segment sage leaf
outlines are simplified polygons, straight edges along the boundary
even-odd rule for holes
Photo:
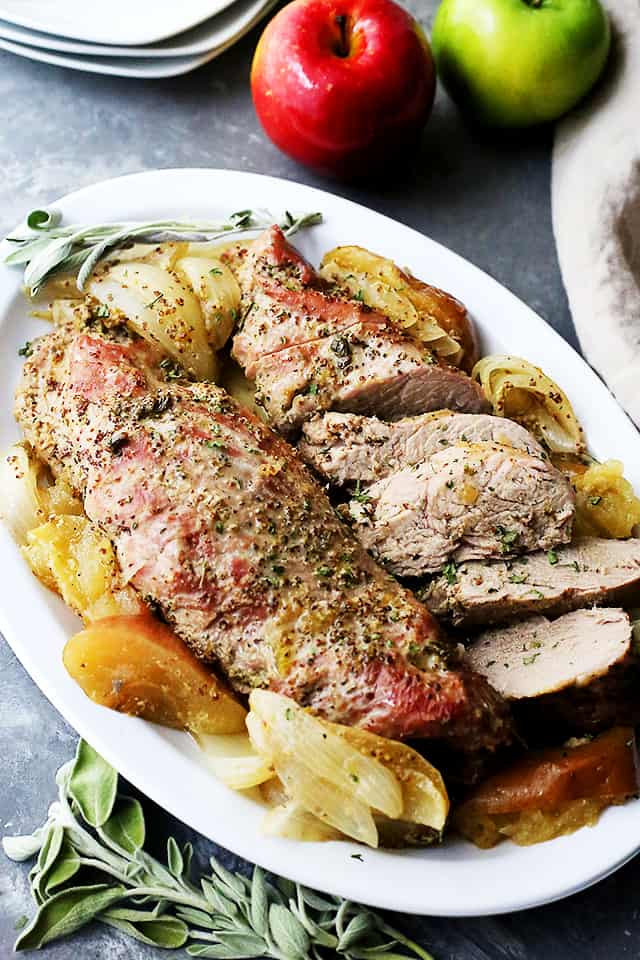
[[[224,885],[226,895],[238,903],[242,903],[246,898],[245,886],[240,876],[233,874],[229,871],[213,857],[210,857],[210,863],[214,873]]]
[[[186,952],[192,957],[213,958],[218,958],[218,960],[245,960],[249,956],[241,950],[234,950],[222,944],[215,944],[210,946],[198,945],[193,945],[186,948]]]
[[[35,854],[39,852],[49,829],[49,823],[39,828],[30,835],[3,837],[2,841],[2,845],[5,855],[10,859],[17,862],[22,862],[32,858]]]
[[[61,891],[41,905],[29,926],[21,933],[14,946],[14,950],[37,949],[54,940],[74,932],[89,923],[96,915],[110,906],[126,895],[126,888],[119,885],[96,884],[89,886],[80,886]]]
[[[233,951],[241,951],[244,957],[262,957],[268,950],[266,942],[259,936],[253,935],[249,932],[229,932],[216,934],[218,939],[222,945]]]
[[[285,907],[279,904],[272,904],[269,911],[269,923],[271,935],[276,944],[288,960],[304,960],[310,947],[310,940],[307,932],[299,920]]]
[[[52,240],[33,257],[27,265],[24,272],[24,282],[32,296],[37,293],[45,279],[60,266],[73,250],[73,242],[68,236]]]
[[[120,795],[108,819],[98,828],[98,832],[102,838],[112,842],[121,851],[133,854],[144,845],[145,837],[145,824],[143,811],[141,805],[137,799]]]
[[[67,838],[64,837],[57,859],[47,873],[44,888],[45,894],[50,894],[51,891],[65,883],[75,875],[80,868],[81,864],[80,858]]]
[[[189,931],[187,925],[180,919],[168,916],[154,917],[131,920],[118,915],[118,911],[107,911],[100,914],[98,918],[102,922],[113,927],[141,942],[166,949],[173,949],[181,947],[186,943]]]
[[[288,879],[280,876],[276,881],[277,887],[283,896],[285,904],[296,897],[296,887],[295,883]]]
[[[352,917],[339,940],[337,948],[339,952],[347,952],[367,935],[376,929],[376,925],[374,919],[370,913],[362,913]]]
[[[184,867],[184,861],[178,845],[174,838],[170,836],[167,842],[167,860],[170,871],[175,878],[180,879],[182,875]]]
[[[183,871],[183,877],[188,880],[191,874],[191,869],[193,854],[193,847],[190,842],[186,842],[182,852],[184,864]]]
[[[269,926],[269,905],[267,891],[263,873],[260,867],[256,865],[252,879],[250,909],[250,918],[253,929],[258,933],[262,935],[267,933]]]
[[[79,743],[69,785],[69,795],[76,802],[85,821],[93,827],[102,827],[109,818],[113,809],[117,792],[118,774],[87,742],[81,739]]]
[[[49,831],[40,850],[36,866],[32,872],[33,875],[31,879],[33,892],[38,902],[42,902],[45,898],[45,885],[47,873],[53,866],[59,855],[64,837],[64,828],[59,824],[54,824]]]
[[[216,925],[212,920],[209,914],[195,908],[187,907],[179,907],[177,911],[180,917],[188,923],[196,927],[200,927],[206,930],[210,930],[214,929]]]
[[[322,911],[327,910],[332,911],[336,909],[337,903],[333,902],[313,891],[301,885],[298,889],[305,903],[313,909]]]
[[[232,918],[237,912],[238,906],[233,902],[225,898],[214,886],[209,880],[202,878],[201,883],[202,889],[206,899],[217,912]]]
[[[16,266],[25,264],[32,260],[35,256],[49,245],[51,241],[49,237],[43,237],[38,240],[33,241],[27,245],[21,246],[6,257],[4,262],[10,266]]]
[[[30,230],[47,230],[55,227],[61,222],[61,213],[57,210],[53,208],[35,209],[29,213],[26,219],[26,223]]]

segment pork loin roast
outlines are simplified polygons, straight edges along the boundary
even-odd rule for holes
[[[304,460],[335,485],[367,485],[402,469],[419,463],[457,442],[476,443],[496,442],[544,458],[546,454],[535,438],[523,427],[511,420],[484,414],[466,414],[445,409],[389,422],[376,418],[332,411],[316,417],[304,424],[298,450]]]
[[[125,578],[154,604],[197,655],[219,665],[238,692],[261,686],[281,690],[328,719],[362,727],[392,737],[445,735],[470,748],[495,745],[509,737],[509,717],[502,700],[485,681],[467,669],[449,669],[451,654],[428,610],[375,564],[340,521],[330,503],[289,446],[213,384],[164,379],[160,357],[141,339],[59,329],[34,342],[17,395],[16,414],[28,440],[56,474],[65,475],[83,497],[87,515],[112,539]]]
[[[620,540],[585,538],[547,552],[538,552],[510,561],[487,562],[470,561],[449,569],[420,590],[419,595],[436,615],[462,627],[509,621],[535,612],[552,616],[594,604],[620,604],[640,606],[640,539]]]
[[[244,259],[236,249],[228,258],[239,279],[242,292],[241,326],[233,341],[233,355],[250,379],[255,381],[258,401],[263,405],[272,424],[283,433],[291,433],[318,411],[333,409],[375,414],[391,419],[444,407],[480,413],[489,407],[479,385],[459,369],[440,362],[424,345],[401,334],[392,322],[356,299],[349,299],[322,280],[287,241],[279,227],[272,227],[255,240]]]
[[[512,447],[495,443],[473,444],[458,442],[439,451],[420,463],[398,471],[359,492],[349,505],[348,510],[360,542],[395,575],[414,577],[440,570],[450,561],[508,556],[551,546],[570,540],[575,507],[574,495],[570,484],[548,461]]]
[[[541,616],[534,616],[508,626],[491,628],[479,635],[467,650],[466,658],[471,668],[484,675],[505,698],[515,703],[516,715],[525,731],[539,731],[542,726],[553,730],[556,738],[561,731],[589,732],[616,724],[636,723],[640,717],[640,664],[633,650],[633,631],[629,615],[621,608],[597,608],[570,612],[553,621]]]

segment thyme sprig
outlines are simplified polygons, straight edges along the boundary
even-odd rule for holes
[[[166,866],[144,850],[145,824],[141,803],[118,790],[118,774],[85,742],[81,740],[74,760],[62,766],[56,776],[58,799],[51,805],[46,822],[30,836],[3,838],[5,854],[15,861],[38,858],[29,875],[37,912],[16,940],[15,950],[35,949],[74,932],[96,919],[137,940],[167,949],[185,947],[189,956],[227,960],[267,956],[279,960],[320,960],[336,955],[347,960],[401,960],[410,956],[433,960],[432,956],[369,909],[334,896],[321,894],[282,878],[269,878],[256,866],[251,878],[229,871],[211,857],[211,872],[196,883],[191,876],[192,846],[168,839]]]
[[[225,220],[188,222],[168,220],[61,226],[62,214],[55,209],[37,209],[28,214],[24,227],[5,239],[16,248],[5,258],[5,264],[24,267],[24,284],[31,296],[35,296],[53,275],[61,272],[76,274],[78,287],[81,291],[101,259],[118,248],[122,248],[135,240],[156,243],[174,240],[213,241],[230,236],[264,229],[276,221],[268,211],[243,210],[233,213]],[[287,236],[322,221],[322,215],[316,212],[296,214],[286,211],[278,222]]]

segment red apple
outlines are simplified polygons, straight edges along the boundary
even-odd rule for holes
[[[431,111],[435,89],[435,71],[429,43],[417,22],[393,0],[293,0],[276,15],[263,32],[255,53],[251,74],[252,94],[257,114],[268,136],[285,154],[324,173],[350,178],[365,177],[410,154]]]

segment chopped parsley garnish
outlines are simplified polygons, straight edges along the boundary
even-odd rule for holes
[[[532,665],[535,661],[540,655],[540,653],[536,652],[527,657],[523,657],[523,665]]]
[[[361,853],[355,853],[350,855],[351,859],[357,860],[364,863],[364,859]]]
[[[332,568],[323,564],[316,569],[316,574],[321,577],[325,578],[331,576],[332,572]]]
[[[362,289],[359,289],[356,294],[353,295],[353,299],[358,301],[364,303],[365,301],[364,293]]]
[[[210,448],[214,448],[222,450],[226,450],[226,445],[223,441],[219,440],[211,439],[213,440],[206,440],[205,445]]]
[[[159,415],[167,411],[173,405],[173,398],[168,394],[164,394],[150,399],[143,402],[140,406],[137,413],[137,418],[142,419],[146,417],[151,417]]]
[[[92,316],[99,319],[108,318],[110,315],[110,309],[108,305],[100,303],[94,308],[92,312]]]
[[[224,523],[220,521],[215,522],[215,530],[220,534],[224,533],[225,527]]]
[[[359,778],[356,774],[352,773],[350,773],[350,778],[355,784],[359,783]]]
[[[593,496],[589,497],[589,502],[592,506],[596,506],[600,504],[602,500],[602,496],[598,495]]]
[[[526,582],[528,575],[527,573],[513,573],[509,578],[510,583],[518,584],[522,584]]]
[[[453,489],[455,485],[455,482],[452,480],[448,480],[446,483],[446,487],[449,489]]]
[[[289,722],[293,717],[293,713],[291,708],[287,707],[285,711],[285,717]]]
[[[553,566],[557,564],[559,559],[557,553],[551,548],[547,553],[547,557],[549,564]]]
[[[28,357],[32,355],[33,351],[32,342],[28,341],[18,350],[18,355],[24,357]]]
[[[147,304],[146,305],[147,308],[151,308],[155,306],[159,301],[163,299],[163,294],[159,293],[154,299]]]
[[[353,493],[353,499],[361,503],[368,503],[371,499],[369,495],[365,492],[361,490],[360,480],[358,478],[355,489]]]
[[[449,561],[443,566],[442,573],[448,584],[452,585],[457,582],[457,567],[454,561]]]
[[[180,364],[175,359],[167,357],[160,361],[159,365],[167,380],[177,379],[184,376],[184,372]]]
[[[214,267],[209,270],[210,275],[215,276],[221,276],[223,275],[223,271],[219,268],[218,267]]]
[[[314,396],[318,394],[318,384],[313,381],[308,384],[306,393]]]
[[[497,526],[496,531],[500,539],[502,546],[502,552],[505,553],[509,552],[511,547],[516,543],[519,537],[519,533],[516,531],[509,530],[501,526]]]
[[[331,342],[331,349],[338,359],[336,360],[338,368],[347,368],[351,363],[351,347],[348,340],[345,337],[339,336],[333,338]]]

